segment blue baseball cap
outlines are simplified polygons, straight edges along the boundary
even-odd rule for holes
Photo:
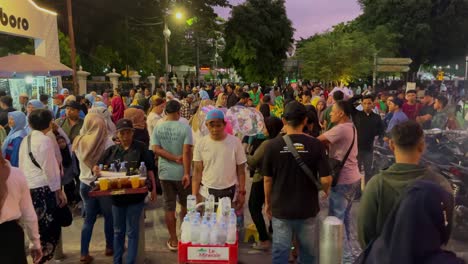
[[[217,109],[212,109],[214,110],[209,111],[206,116],[206,121],[208,122],[215,119],[219,119],[224,120],[224,114],[221,110]]]

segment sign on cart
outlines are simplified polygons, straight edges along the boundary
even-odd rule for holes
[[[188,247],[188,260],[218,260],[225,261],[229,260],[229,248],[227,247]]]

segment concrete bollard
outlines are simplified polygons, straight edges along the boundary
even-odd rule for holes
[[[142,264],[145,263],[146,259],[145,252],[145,210],[143,210],[141,214],[140,221],[139,225],[140,225],[139,233],[138,246],[136,263],[138,264]]]
[[[343,222],[339,219],[333,216],[327,216],[324,220],[321,226],[320,232],[319,253],[320,264],[342,264],[343,248],[343,243],[344,227]]]

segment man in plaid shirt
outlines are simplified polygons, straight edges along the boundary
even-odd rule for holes
[[[192,107],[191,105],[194,100],[195,96],[193,94],[189,94],[186,98],[180,101],[181,104],[180,115],[188,120],[193,116]]]

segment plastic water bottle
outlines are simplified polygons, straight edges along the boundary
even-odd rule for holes
[[[120,165],[119,172],[120,173],[125,173],[123,172],[127,173],[126,162],[124,161],[122,161]]]
[[[218,243],[218,231],[215,223],[211,222],[211,224],[209,226],[211,231],[210,234],[210,238],[209,245],[217,245]]]
[[[227,225],[224,223],[222,223],[217,225],[217,232],[218,237],[217,241],[220,245],[224,245],[226,243],[227,235],[226,233],[227,229]]]
[[[210,194],[206,200],[205,203],[205,214],[208,214],[210,217],[212,212],[213,213],[214,212],[215,202],[215,198],[214,196]]]
[[[187,209],[189,213],[191,213],[195,212],[196,206],[196,197],[193,195],[188,195],[187,198]]]
[[[139,170],[141,178],[142,177],[147,177],[147,169],[145,165],[145,162],[141,162],[140,165]]]
[[[209,244],[210,240],[210,233],[208,221],[204,218],[204,219],[202,222],[201,228],[200,231],[200,243],[201,245],[205,245]]]
[[[114,163],[111,163],[110,166],[109,171],[112,172],[117,172],[116,168]]]
[[[191,233],[191,239],[192,244],[199,244],[200,242],[200,223],[198,218],[195,218],[194,220],[193,218],[190,229]]]
[[[182,233],[181,236],[181,242],[184,243],[189,243],[191,240],[191,226],[190,219],[188,215],[187,214],[184,218],[181,228]]]
[[[237,239],[237,217],[236,217],[234,212],[232,211],[231,210],[231,214],[227,231],[226,243],[229,244],[235,244]],[[234,218],[232,215],[234,213]]]

